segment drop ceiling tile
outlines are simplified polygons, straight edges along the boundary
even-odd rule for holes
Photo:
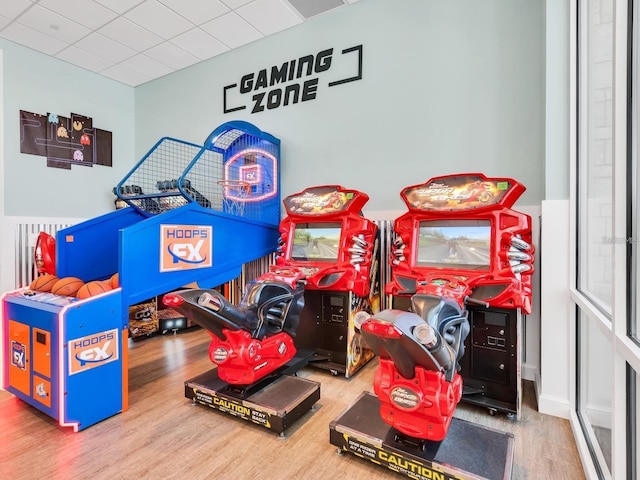
[[[89,29],[58,14],[38,5],[35,5],[19,17],[17,21],[26,26],[68,43],[73,43],[91,32]]]
[[[33,5],[30,1],[26,0],[5,0],[0,3],[0,15],[13,19],[15,18],[25,10]]]
[[[228,46],[232,48],[238,47],[256,40],[263,37],[261,33],[234,12],[230,12],[226,14],[202,25],[201,28]]]
[[[151,78],[126,68],[121,65],[115,65],[101,72],[100,74],[120,82],[134,87],[151,80]]]
[[[175,70],[143,54],[139,54],[120,63],[124,67],[151,78],[157,78],[168,74]]]
[[[152,33],[127,19],[123,17],[120,17],[99,29],[99,33],[104,35],[137,51],[143,51],[156,45],[162,42],[162,38]]]
[[[303,22],[293,11],[279,0],[257,0],[236,10],[239,15],[265,35],[270,35]]]
[[[234,9],[247,4],[254,0],[220,0],[225,4],[229,7],[229,8]]]
[[[168,41],[146,51],[145,54],[150,57],[177,70],[184,68],[199,62],[198,58],[190,54]]]
[[[102,35],[94,32],[75,44],[75,46],[89,52],[116,63],[124,60],[136,54],[136,51]]]
[[[228,47],[199,28],[195,28],[176,37],[171,40],[172,43],[196,56],[201,60],[207,59],[228,51],[230,47]]]
[[[0,30],[9,24],[12,20],[1,15],[0,16]]]
[[[96,0],[96,2],[101,4],[106,7],[120,14],[122,14],[136,6],[142,3],[145,0]]]
[[[71,46],[54,55],[55,57],[94,72],[99,72],[113,65],[113,62],[102,58],[73,46]]]
[[[169,39],[186,31],[193,28],[193,24],[175,13],[167,7],[155,0],[147,0],[142,4],[123,15],[128,19],[165,39]]]
[[[160,2],[196,25],[199,25],[220,16],[229,11],[230,9],[218,0],[190,0],[186,2],[183,0],[159,0]]]
[[[118,14],[92,0],[40,0],[39,5],[68,18],[92,30],[96,29],[115,18]]]
[[[69,45],[59,40],[39,32],[16,22],[14,22],[9,25],[1,32],[0,36],[14,42],[49,55],[53,55]]]
[[[307,19],[325,12],[345,5],[344,0],[287,0],[287,3],[293,8],[295,12],[299,13],[303,18]]]

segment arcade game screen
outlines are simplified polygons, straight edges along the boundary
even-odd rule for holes
[[[294,238],[290,257],[292,260],[303,261],[337,262],[339,250],[342,225],[340,222],[320,222],[316,223],[301,223],[296,225],[294,231]]]
[[[416,260],[416,266],[471,270],[489,270],[490,266],[491,244],[491,224],[489,220],[440,220],[436,221],[423,221],[419,223],[418,246]]]

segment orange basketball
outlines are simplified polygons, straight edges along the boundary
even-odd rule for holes
[[[91,281],[85,284],[79,288],[75,296],[79,299],[83,299],[103,293],[112,289],[109,279],[104,281]]]
[[[119,287],[119,276],[118,272],[117,272],[113,274],[110,279],[111,288],[114,289]]]
[[[75,277],[65,277],[59,280],[52,286],[51,293],[59,295],[68,296],[74,296],[77,292],[85,283],[79,278]]]
[[[35,291],[46,292],[50,292],[54,284],[59,280],[57,276],[49,274],[45,274],[38,277],[32,282],[29,288]]]

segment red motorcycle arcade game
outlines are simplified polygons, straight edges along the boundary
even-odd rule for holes
[[[275,275],[268,272],[247,285],[246,291],[239,305],[235,306],[216,290],[191,289],[164,295],[163,303],[209,331],[212,339],[209,348],[209,358],[217,367],[185,382],[185,396],[193,401],[257,424],[284,435],[284,431],[312,407],[320,397],[320,383],[290,375],[306,365],[306,359],[296,357],[296,349],[293,342],[303,304],[304,289],[301,275]]]
[[[295,341],[298,350],[311,352],[308,365],[328,370],[334,375],[343,374],[348,378],[356,372],[373,357],[373,353],[364,343],[354,324],[354,316],[361,311],[372,313],[379,311],[380,297],[377,278],[379,248],[377,225],[362,216],[361,210],[369,198],[365,193],[335,185],[308,188],[283,200],[287,216],[281,223],[281,243],[277,253],[276,265],[272,267],[272,272],[290,271],[302,273],[306,281],[304,297],[305,303]]]
[[[444,295],[463,281],[472,291],[468,308],[471,331],[466,343],[467,353],[461,360],[461,372],[464,382],[463,401],[487,407],[492,415],[498,410],[519,419],[521,404],[520,342],[522,313],[531,314],[532,279],[534,256],[530,216],[510,209],[526,188],[511,178],[489,178],[477,173],[433,178],[424,184],[406,188],[401,195],[410,211],[396,220],[394,246],[390,256],[392,280],[386,287],[386,293],[392,295],[394,308],[407,309],[411,296],[435,284],[440,284]]]
[[[465,368],[484,366],[485,370],[471,370],[478,380],[487,381],[486,366],[489,360],[478,357],[487,352],[491,361],[502,355],[496,369],[514,374],[519,370],[511,358],[511,349],[517,350],[517,334],[511,335],[508,322],[515,323],[520,309],[530,312],[533,252],[529,217],[509,209],[525,188],[511,179],[488,179],[479,173],[433,178],[427,183],[406,188],[401,194],[410,211],[396,220],[394,245],[391,252],[392,280],[385,289],[392,297],[394,308],[369,317],[364,315],[357,319],[364,338],[381,360],[374,381],[375,395],[363,393],[352,406],[331,423],[330,442],[339,447],[339,452],[351,452],[412,478],[425,479],[510,478],[513,459],[514,436],[454,418],[453,413],[463,394],[463,379],[466,386]],[[496,383],[510,378],[504,375]]]

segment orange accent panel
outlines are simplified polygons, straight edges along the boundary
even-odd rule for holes
[[[33,328],[32,336],[33,356],[33,372],[38,373],[48,378],[51,378],[51,336],[50,332],[36,328]]]
[[[129,387],[128,376],[128,329],[122,329],[122,343],[121,347],[122,357],[122,412],[126,411],[128,408],[128,391]]]
[[[33,376],[34,391],[32,397],[36,400],[44,405],[49,408],[51,407],[51,383],[38,375]]]
[[[29,326],[13,320],[9,320],[9,326],[8,330],[9,336],[8,340],[9,356],[10,354],[8,373],[8,385],[18,390],[26,395],[30,395],[31,391],[30,387],[31,371],[29,363],[30,355],[30,330]]]

